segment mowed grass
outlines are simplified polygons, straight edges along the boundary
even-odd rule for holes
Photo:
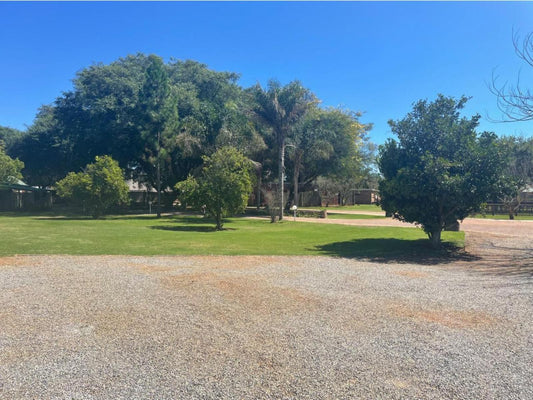
[[[379,215],[359,214],[350,214],[340,213],[328,212],[327,217],[327,218],[336,219],[384,219],[387,217]]]
[[[212,222],[201,217],[191,216],[165,216],[159,220],[152,216],[117,216],[96,220],[84,218],[71,218],[47,216],[19,216],[0,214],[0,255],[34,254],[109,255],[326,255],[348,257],[397,257],[433,254],[425,235],[421,229],[390,227],[364,227],[284,221],[273,225],[266,219],[233,218],[226,222],[224,231],[215,231]],[[443,232],[443,238],[448,247],[464,247],[464,234],[460,232]]]

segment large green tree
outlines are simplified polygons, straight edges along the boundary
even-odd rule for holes
[[[432,102],[422,100],[415,103],[412,111],[403,119],[389,122],[392,132],[398,137],[398,141],[390,138],[379,150],[379,168],[383,176],[379,186],[382,208],[399,220],[420,224],[429,237],[434,247],[439,247],[442,230],[457,223],[480,208],[481,204],[488,199],[498,181],[502,160],[495,135],[489,133],[477,134],[475,129],[480,117],[477,115],[470,118],[460,117],[460,111],[468,100],[464,97],[457,99],[440,95]]]
[[[69,171],[79,171],[97,155],[108,154],[118,161],[130,177],[154,187],[158,179],[154,162],[157,146],[150,128],[163,121],[165,128],[161,138],[161,171],[162,187],[173,187],[176,182],[185,178],[189,172],[202,165],[202,155],[210,155],[218,148],[225,145],[232,145],[246,151],[255,149],[258,137],[251,124],[244,116],[242,89],[237,84],[238,75],[234,73],[213,71],[203,64],[193,61],[174,61],[165,64],[155,55],[136,54],[121,58],[109,64],[96,64],[80,70],[73,81],[73,89],[60,95],[52,105],[44,107],[29,130],[29,138],[21,143],[12,153],[26,163],[30,179],[40,185],[48,185]],[[177,125],[169,123],[171,114],[180,116]],[[157,98],[165,100],[163,106],[156,102]],[[163,77],[161,86],[158,82],[158,77]]]
[[[365,168],[363,164],[366,160],[365,151],[368,140],[367,133],[371,128],[371,124],[362,124],[359,120],[361,114],[342,109],[334,108],[322,109],[314,106],[305,114],[300,123],[296,125],[288,139],[289,170],[292,174],[292,182],[293,204],[298,204],[299,186],[303,187],[316,179],[320,176],[341,179],[350,183],[352,190],[357,177],[361,176]]]
[[[157,217],[161,218],[161,163],[169,164],[169,152],[167,148],[172,136],[176,134],[179,122],[176,98],[173,94],[163,60],[155,55],[150,55],[148,67],[146,71],[144,83],[139,95],[138,113],[142,138],[144,143],[143,166],[145,171],[155,170],[155,184],[158,193],[157,212]]]
[[[284,86],[274,80],[270,80],[266,89],[262,88],[259,84],[252,88],[254,99],[253,111],[259,122],[269,128],[273,137],[278,155],[278,195],[279,219],[283,219],[283,212],[285,204],[284,197],[285,163],[285,159],[286,141],[291,132],[309,109],[317,102],[316,97],[307,89],[302,86],[300,82],[294,81]]]
[[[224,147],[215,152],[211,157],[204,156],[204,165],[200,175],[197,179],[191,176],[176,185],[181,200],[197,207],[205,207],[208,214],[215,218],[217,231],[223,228],[223,218],[234,215],[244,210],[253,187],[252,170],[253,166],[250,160],[237,150],[231,147]]]

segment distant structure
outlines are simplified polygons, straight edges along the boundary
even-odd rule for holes
[[[28,185],[22,181],[19,180],[14,183],[6,183],[0,184],[0,211],[30,211],[51,209],[53,204],[52,195],[52,191],[48,189],[44,189]]]

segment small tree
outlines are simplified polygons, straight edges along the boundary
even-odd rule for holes
[[[379,184],[382,208],[393,215],[396,219],[420,224],[429,237],[434,247],[440,247],[441,231],[447,227],[455,225],[473,212],[478,211],[482,203],[488,199],[498,181],[502,158],[499,152],[495,135],[487,133],[478,136],[475,129],[478,124],[479,115],[470,119],[460,118],[459,113],[468,99],[464,97],[457,100],[439,95],[435,102],[418,101],[411,112],[402,120],[389,122],[392,132],[398,136],[399,142],[391,139],[380,147],[378,165],[384,179]]]
[[[117,161],[108,156],[96,156],[95,163],[87,165],[84,172],[76,173],[71,172],[63,179],[57,182],[57,192],[59,196],[70,200],[74,203],[83,206],[84,209],[89,211],[95,219],[106,213],[112,206],[116,205],[127,204],[129,190],[124,178],[124,174]]]
[[[217,231],[223,228],[223,218],[244,211],[249,196],[253,188],[252,182],[253,170],[253,164],[234,148],[225,147],[215,152],[211,157],[203,156],[204,164],[199,179],[189,176],[187,180],[177,183],[176,188],[182,201],[198,207],[205,206],[206,212],[211,216],[215,218]]]
[[[17,159],[13,159],[6,154],[2,146],[0,146],[0,183],[12,183],[19,179],[23,178],[22,177],[21,171],[24,167],[24,163]]]
[[[498,186],[498,191],[496,194],[497,199],[504,204],[508,212],[510,219],[514,219],[514,216],[520,207],[523,198],[522,191],[533,183],[533,138],[526,139],[519,137],[509,136],[498,139],[505,160]]]

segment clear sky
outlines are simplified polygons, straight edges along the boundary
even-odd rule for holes
[[[379,144],[392,135],[386,121],[401,118],[411,109],[412,103],[421,98],[434,99],[438,93],[455,96],[465,95],[473,97],[465,110],[465,115],[482,114],[481,130],[489,130],[500,134],[533,135],[533,123],[496,124],[488,121],[487,116],[499,118],[496,101],[486,86],[495,70],[503,81],[514,82],[521,70],[522,82],[533,89],[533,69],[517,58],[512,47],[512,29],[525,33],[533,30],[533,2],[291,2],[254,2],[248,3],[214,2],[85,2],[65,3],[0,2],[0,124],[22,129],[31,124],[39,106],[51,103],[64,91],[71,89],[76,72],[96,62],[110,63],[120,57],[139,52],[161,55],[164,59],[192,59],[206,64],[212,69],[241,73],[240,84],[244,87],[273,78],[285,83],[297,78],[321,99],[324,105],[341,106],[365,112],[362,121],[375,123],[370,137]]]

